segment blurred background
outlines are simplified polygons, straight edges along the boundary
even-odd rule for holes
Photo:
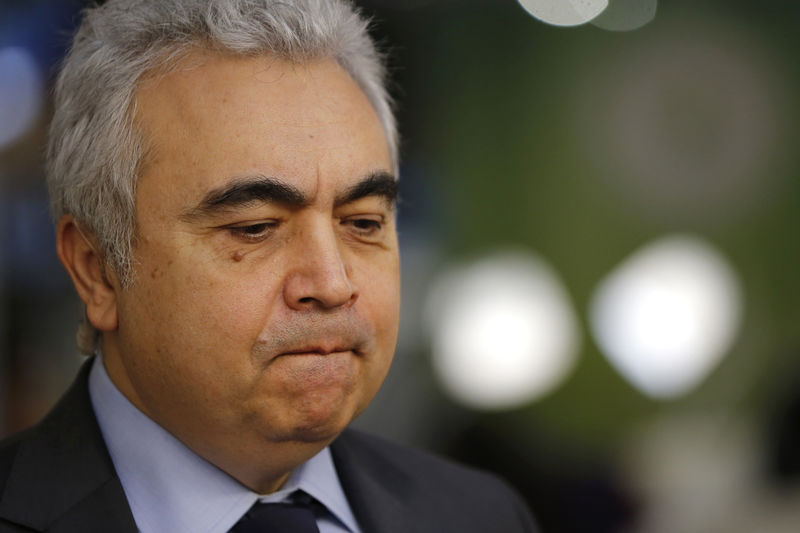
[[[800,159],[797,102],[800,4],[791,1],[687,0],[363,0],[357,3],[375,19],[374,33],[388,49],[403,142],[400,232],[404,270],[404,314],[396,362],[382,391],[356,425],[428,449],[505,476],[528,501],[544,532],[795,532],[800,519]],[[84,0],[1,0],[0,5],[0,437],[35,423],[69,384],[81,362],[73,340],[82,309],[56,257],[42,168],[53,72],[76,25]]]

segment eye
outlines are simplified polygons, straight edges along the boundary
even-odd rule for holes
[[[231,226],[225,227],[234,237],[251,242],[258,242],[263,240],[270,236],[279,225],[278,221],[266,221],[253,224]]]
[[[360,236],[374,236],[380,233],[384,226],[382,217],[376,217],[357,217],[345,219],[341,223],[352,229],[354,233]]]

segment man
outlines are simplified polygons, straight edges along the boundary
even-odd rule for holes
[[[114,0],[87,11],[59,77],[48,158],[49,184],[57,227],[58,253],[87,309],[78,344],[92,355],[69,392],[41,424],[0,446],[0,531],[161,532],[290,531],[409,532],[532,531],[532,520],[511,490],[495,479],[345,428],[371,401],[389,369],[397,337],[400,299],[398,246],[395,222],[397,143],[393,119],[383,83],[383,67],[361,17],[344,1],[198,0]]]

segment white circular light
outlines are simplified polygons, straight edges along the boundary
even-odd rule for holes
[[[591,302],[590,319],[594,336],[611,363],[636,387],[647,395],[658,398],[669,398],[683,395],[698,385],[717,364],[730,348],[739,327],[742,307],[742,292],[736,275],[724,258],[709,245],[697,238],[686,236],[674,236],[659,240],[635,252],[600,284]]]
[[[550,392],[564,379],[574,364],[578,347],[578,329],[567,294],[554,272],[540,258],[528,253],[515,252],[495,255],[468,266],[445,272],[435,284],[427,303],[427,323],[431,327],[433,364],[437,375],[447,391],[458,401],[473,408],[486,409],[510,408],[529,402]]]
[[[654,20],[656,13],[658,0],[612,0],[608,8],[590,22],[600,28],[612,31],[631,31],[639,28]]]
[[[10,144],[28,131],[37,117],[42,104],[43,96],[43,85],[42,76],[33,56],[25,48],[11,47],[0,49],[0,148]]]
[[[529,13],[538,19],[546,23],[557,26],[576,26],[589,22],[605,10],[608,5],[608,0],[518,0],[519,4]]]

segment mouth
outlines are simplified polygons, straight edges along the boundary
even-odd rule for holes
[[[279,354],[279,356],[304,355],[313,355],[326,356],[331,354],[348,352],[352,352],[356,355],[358,355],[358,351],[354,347],[334,345],[310,345],[286,351]]]

